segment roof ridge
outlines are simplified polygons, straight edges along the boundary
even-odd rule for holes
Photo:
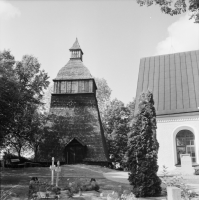
[[[166,56],[178,54],[183,53],[195,52],[199,51],[199,49],[195,50],[185,51],[173,53],[163,54],[158,55],[150,56],[141,57],[140,59],[142,59],[154,57]]]

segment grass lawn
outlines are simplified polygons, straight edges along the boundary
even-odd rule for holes
[[[1,190],[9,190],[22,200],[28,197],[28,193],[29,183],[31,177],[38,177],[40,181],[44,181],[50,183],[51,179],[51,172],[49,168],[45,167],[33,167],[31,168],[19,168],[13,169],[5,168],[1,170]],[[127,184],[119,183],[108,180],[103,177],[103,173],[105,172],[109,172],[114,171],[110,169],[97,166],[86,166],[87,169],[85,169],[84,165],[64,165],[66,166],[62,166],[62,170],[60,176],[59,186],[63,188],[67,181],[68,182],[78,181],[83,182],[89,182],[91,178],[95,178],[100,187],[100,189],[105,190],[112,190],[116,188],[120,188],[129,189],[131,188],[131,186]]]
[[[100,187],[101,190],[117,190],[121,189],[126,189],[131,190],[131,186],[128,184],[115,182],[104,178],[103,173],[110,172],[114,172],[115,170],[98,166],[84,165],[63,165],[61,171],[59,185],[60,187],[64,187],[67,182],[79,181],[82,182],[89,182],[91,178],[95,178]],[[31,177],[38,177],[40,181],[44,181],[50,183],[51,179],[51,172],[49,168],[45,167],[33,167],[31,168],[23,168],[11,169],[5,168],[1,170],[1,190],[9,190],[17,196],[20,200],[27,199],[28,195],[29,182]],[[199,184],[199,177],[195,176],[195,178],[189,179],[191,178],[185,179],[185,183]]]

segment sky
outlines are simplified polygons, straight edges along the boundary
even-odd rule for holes
[[[55,78],[59,70],[69,61],[70,57],[69,47],[71,48],[77,36],[80,45],[84,53],[83,58],[84,65],[88,68],[94,77],[104,78],[107,82],[112,91],[111,99],[116,98],[126,103],[132,101],[136,94],[137,83],[140,59],[145,57],[194,50],[199,49],[199,24],[195,24],[192,20],[189,20],[189,13],[175,16],[170,16],[162,13],[158,6],[145,7],[140,7],[135,0],[114,0],[110,1],[102,0],[70,0],[48,0],[6,1],[0,0],[0,51],[9,49],[16,60],[21,60],[23,55],[32,55],[39,59],[42,68],[48,73],[50,81]]]

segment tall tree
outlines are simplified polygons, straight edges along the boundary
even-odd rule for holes
[[[13,83],[11,85],[6,82],[2,85],[3,92],[1,92],[1,101],[4,103],[0,108],[3,115],[2,119],[9,118],[9,124],[5,122],[1,124],[1,128],[5,134],[3,145],[9,146],[13,148],[17,151],[20,157],[21,149],[25,147],[31,131],[31,125],[32,117],[34,113],[42,104],[41,100],[43,96],[43,90],[47,87],[49,83],[47,74],[42,70],[40,70],[40,65],[37,59],[32,56],[25,55],[20,62],[14,62],[14,57],[9,54],[11,52],[5,51],[2,53],[0,53],[1,63],[1,71],[4,71],[4,73],[7,74],[8,80],[14,80],[14,87],[12,87]],[[12,71],[12,73],[7,73],[5,72]],[[14,78],[11,77],[13,73]],[[2,77],[6,77],[6,74]],[[5,104],[5,107],[2,106]]]
[[[51,114],[52,115],[48,115],[45,119],[46,123],[45,122],[43,127],[42,125],[42,130],[41,134],[39,134],[40,130],[38,128],[38,134],[34,135],[34,139],[32,143],[32,145],[35,151],[35,160],[44,161],[51,159],[51,157],[61,158],[63,153],[63,147],[62,142],[65,138],[65,131],[63,135],[62,133],[64,128],[64,131],[67,125],[68,127],[68,117],[58,116]],[[63,141],[64,145],[67,143]]]
[[[113,162],[117,162],[121,164],[119,165],[124,165],[123,161],[125,153],[127,149],[127,143],[128,139],[127,134],[128,134],[130,130],[129,123],[132,118],[131,116],[132,112],[132,102],[131,104],[130,102],[128,106],[125,106],[123,102],[116,99],[113,99],[107,107],[104,113],[104,122],[103,120],[105,131],[106,129],[107,137],[107,141],[109,148],[109,154],[111,155],[112,159]]]
[[[96,97],[98,101],[98,104],[101,116],[103,119],[105,108],[106,110],[106,107],[109,103],[110,102],[111,90],[107,83],[107,81],[103,78],[95,78],[96,84],[97,86]]]
[[[130,121],[132,121],[134,116],[135,108],[135,104],[136,102],[134,97],[133,100],[126,105],[126,106],[130,111]]]
[[[16,92],[18,84],[14,73],[15,60],[13,56],[11,55],[10,51],[2,51],[4,52],[0,52],[0,100],[0,133],[1,131],[0,138],[0,143],[1,147],[4,144],[6,135],[9,134],[9,129],[10,125],[12,122],[12,111],[15,107],[16,106],[15,102],[17,98],[17,96]]]
[[[156,114],[155,110],[153,97],[152,93],[148,91],[148,92],[141,94],[138,107],[138,112],[134,118],[131,131],[129,134],[128,142],[127,159],[127,165],[130,171],[129,179],[128,179],[130,183],[133,187],[133,193],[137,196],[135,197],[140,197],[153,196],[161,192],[161,180],[157,175],[158,167],[157,163],[158,147],[158,143],[156,139]]]
[[[163,13],[171,15],[171,16],[176,15],[183,13],[187,11],[187,7],[188,7],[188,11],[192,14],[191,15],[190,19],[194,18],[195,19],[195,23],[199,23],[199,0],[137,0],[137,3],[141,6],[145,5],[150,6],[154,4],[155,4],[159,5],[161,10]]]
[[[49,113],[50,109],[51,97],[52,92],[53,94],[53,84],[50,84],[49,86],[45,91],[44,95],[42,99],[42,101],[44,104],[44,111],[47,113]]]
[[[38,161],[39,152],[39,148],[40,146],[43,142],[45,138],[45,128],[47,123],[48,117],[44,112],[44,114],[36,110],[32,116],[31,120],[30,129],[30,133],[28,139],[28,146],[34,153],[34,160],[37,161]]]
[[[113,132],[116,124],[119,120],[120,118],[121,108],[125,107],[124,106],[124,103],[121,101],[117,99],[113,99],[110,103],[106,108],[104,112],[104,120],[103,122],[105,130],[109,135]]]

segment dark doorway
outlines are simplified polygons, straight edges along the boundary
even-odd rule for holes
[[[86,153],[86,145],[85,145],[77,139],[75,138],[74,138],[66,145],[64,153],[65,155],[65,162],[68,164],[82,163]]]

